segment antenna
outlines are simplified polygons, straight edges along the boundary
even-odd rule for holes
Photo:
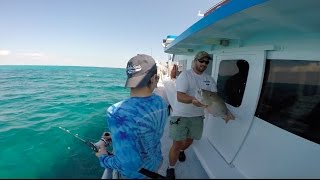
[[[199,10],[197,15],[203,17],[205,15],[203,14],[202,14],[200,10]]]

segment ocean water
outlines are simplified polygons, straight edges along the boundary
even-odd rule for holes
[[[71,135],[58,128],[62,127],[84,139],[94,142],[98,141],[103,131],[107,130],[106,123],[106,108],[115,103],[129,96],[129,90],[123,87],[126,79],[125,70],[120,68],[73,67],[59,66],[0,66],[0,178],[32,178],[36,179],[45,178],[87,178],[101,178],[104,169],[100,167],[99,162],[93,151],[83,143]]]

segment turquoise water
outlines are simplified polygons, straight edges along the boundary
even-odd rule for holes
[[[71,135],[58,128],[60,126],[81,137],[94,142],[98,141],[102,133],[106,129],[105,116],[106,108],[112,104],[121,100],[129,96],[129,91],[123,87],[126,78],[124,69],[110,68],[80,67],[50,66],[0,66],[0,144],[1,148],[0,155],[0,178],[101,178],[103,171],[93,151]]]

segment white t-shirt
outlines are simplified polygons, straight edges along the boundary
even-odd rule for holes
[[[193,70],[194,69],[188,69],[190,70],[183,71],[178,77],[176,81],[176,91],[182,92],[194,97],[198,88],[208,90],[213,92],[217,92],[216,82],[215,81],[211,76],[204,73],[200,75],[196,74]],[[175,105],[173,109],[172,116],[192,117],[205,115],[204,114],[204,109],[201,107],[194,106],[191,102],[190,104],[183,103],[176,101]]]

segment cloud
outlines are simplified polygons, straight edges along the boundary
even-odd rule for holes
[[[15,56],[16,58],[22,60],[20,59],[33,60],[39,61],[40,59],[41,61],[48,60],[49,58],[46,54],[42,53],[34,52],[19,52],[21,53],[16,53]]]
[[[43,53],[33,53],[35,52],[27,53],[13,53],[9,50],[4,49],[0,49],[0,56],[8,56],[10,55],[14,57],[21,58],[43,58],[48,57]]]
[[[7,56],[11,53],[9,52],[11,51],[7,50],[0,49],[0,56]]]
[[[41,53],[24,53],[20,55],[23,55],[21,56],[32,57],[44,57],[45,55]]]

